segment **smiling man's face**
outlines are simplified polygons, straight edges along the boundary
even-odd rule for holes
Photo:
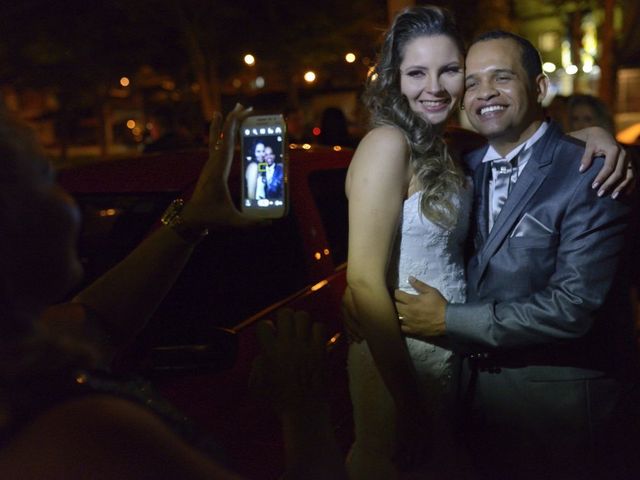
[[[513,40],[503,38],[481,41],[472,45],[466,58],[466,68],[464,105],[470,122],[478,132],[487,137],[490,143],[499,153],[505,154],[534,134],[542,120],[540,102],[546,93],[546,77],[542,75],[530,80],[522,64],[521,46]]]

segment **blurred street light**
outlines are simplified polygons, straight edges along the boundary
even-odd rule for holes
[[[345,55],[345,61],[348,63],[354,63],[356,60],[356,56],[355,54],[350,52]]]
[[[569,75],[575,75],[578,71],[578,67],[575,65],[569,65],[565,68],[565,72]]]
[[[255,58],[254,56],[250,54],[246,54],[244,57],[244,61],[246,65],[253,66],[255,63]]]
[[[125,77],[121,77],[120,80],[120,85],[124,87],[126,87],[130,85],[130,81],[129,78]]]
[[[316,79],[316,73],[310,70],[304,74],[304,80],[308,83],[313,83]]]

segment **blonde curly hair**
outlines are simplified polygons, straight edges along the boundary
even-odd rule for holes
[[[458,193],[464,182],[464,176],[461,168],[453,159],[442,136],[436,131],[433,125],[412,110],[407,99],[400,91],[400,66],[402,62],[406,45],[414,39],[423,36],[445,35],[453,40],[464,55],[464,47],[452,16],[447,10],[432,6],[420,6],[406,9],[397,15],[391,27],[386,33],[376,66],[367,80],[363,99],[371,114],[371,127],[390,125],[399,128],[404,134],[410,148],[410,158],[411,164],[422,190],[421,203],[422,214],[433,222],[445,227],[452,227],[457,217],[457,208],[452,199],[452,194]]]

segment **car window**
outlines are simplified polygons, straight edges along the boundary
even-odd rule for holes
[[[320,214],[335,264],[340,264],[346,261],[347,257],[348,225],[348,206],[344,188],[347,168],[339,169],[316,171],[309,175],[309,186],[313,197]]]
[[[295,216],[289,215],[283,219],[275,220],[267,227],[212,232],[196,248],[191,259],[173,287],[157,310],[144,335],[146,339],[154,344],[170,344],[202,341],[211,326],[231,327],[275,302],[305,287],[308,276],[304,252]],[[79,249],[86,271],[85,285],[117,262],[133,249],[151,229],[171,200],[175,197],[175,193],[157,194],[95,195],[78,195],[77,199],[84,216],[84,224],[79,243]]]
[[[307,286],[308,275],[304,253],[295,216],[289,215],[267,227],[211,233],[197,248],[182,274],[161,305],[154,320],[154,343],[171,343],[178,337],[187,336],[184,341],[189,342],[206,334],[207,329],[212,325],[231,327],[279,300]]]
[[[78,248],[85,271],[83,286],[90,282],[116,263],[137,246],[148,233],[171,201],[175,197],[175,193],[166,193],[152,194],[139,194],[116,195],[110,194],[79,194],[75,196],[82,213],[82,228],[79,239]]]

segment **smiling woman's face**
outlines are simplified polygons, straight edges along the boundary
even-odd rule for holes
[[[254,153],[256,161],[259,163],[263,162],[265,150],[265,146],[262,142],[255,144],[255,148]]]
[[[412,110],[420,115],[426,120],[436,126],[443,127],[457,106],[463,94],[464,80],[464,74],[463,70],[464,58],[457,45],[452,39],[445,35],[418,36],[406,44],[404,49],[402,61],[400,65],[400,90],[406,97]]]

